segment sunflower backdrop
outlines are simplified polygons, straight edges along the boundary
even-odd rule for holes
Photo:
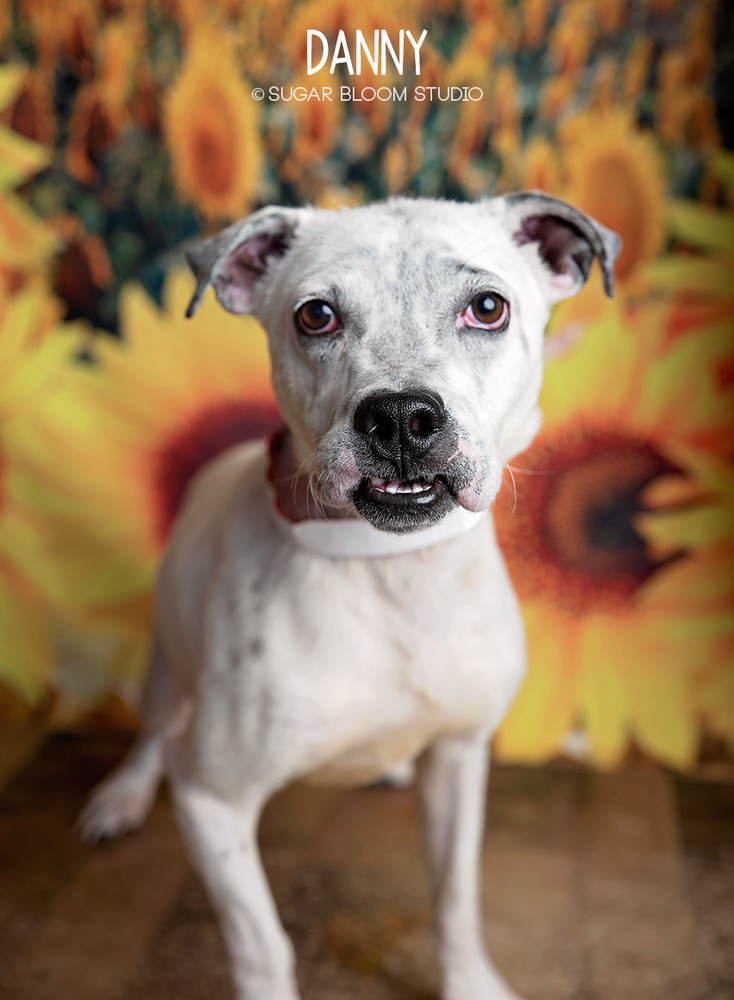
[[[693,765],[706,745],[734,748],[734,345],[734,168],[732,110],[732,5],[711,0],[389,0],[210,0],[5,0],[0,3],[0,667],[2,712],[40,712],[51,725],[77,725],[101,709],[118,722],[143,669],[151,585],[162,546],[192,476],[202,464],[236,441],[266,433],[279,422],[269,390],[264,337],[254,322],[228,317],[209,299],[193,322],[182,320],[191,282],[182,266],[181,245],[266,202],[354,205],[395,192],[466,198],[527,186],[565,197],[623,235],[615,301],[605,299],[597,277],[553,314],[548,337],[543,429],[529,451],[517,459],[497,504],[497,523],[525,613],[530,647],[529,677],[496,741],[505,759],[541,761],[574,743],[600,766],[612,766],[635,748],[682,769]],[[358,75],[307,72],[307,31],[316,28],[334,45],[339,31],[422,35],[420,78],[391,66],[383,77],[364,59]],[[349,100],[306,99],[313,88],[348,86]]]

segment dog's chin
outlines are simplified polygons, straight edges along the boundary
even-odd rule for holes
[[[451,510],[456,507],[456,501],[445,480],[439,476],[431,480],[391,481],[374,478],[363,478],[352,497],[355,509],[377,528],[386,532],[403,533],[415,531],[435,525]]]

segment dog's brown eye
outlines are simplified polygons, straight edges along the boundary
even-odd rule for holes
[[[481,329],[494,331],[503,330],[509,321],[509,303],[496,293],[481,293],[473,298],[461,318],[466,325]]]
[[[300,306],[296,312],[296,321],[302,332],[311,335],[321,334],[336,331],[339,327],[339,322],[336,313],[328,303],[322,300],[309,300]]]

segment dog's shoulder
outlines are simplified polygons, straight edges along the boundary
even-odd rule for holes
[[[232,503],[239,503],[262,499],[265,493],[267,461],[267,441],[257,440],[233,446],[205,465],[193,479],[187,491],[179,521],[189,520],[220,521]]]
[[[266,479],[267,461],[267,441],[260,440],[233,446],[203,467],[189,485],[180,512],[169,537],[162,567],[163,576],[170,567],[176,573],[194,563],[199,577],[209,571],[218,553],[231,549],[236,541],[238,548],[244,541],[238,537],[244,532],[261,533],[270,520],[267,516],[268,494]]]

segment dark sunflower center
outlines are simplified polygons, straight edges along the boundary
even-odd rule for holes
[[[156,496],[158,533],[161,540],[165,539],[180,509],[187,487],[194,476],[203,466],[233,445],[265,437],[274,431],[281,423],[277,410],[273,404],[257,404],[241,401],[223,401],[200,412],[180,427],[156,453],[153,470],[153,480]]]
[[[585,431],[538,442],[523,459],[523,466],[531,474],[516,476],[518,495],[515,513],[498,517],[500,535],[521,598],[543,596],[573,614],[627,603],[658,566],[635,527],[635,516],[642,511],[641,492],[656,477],[678,471],[646,441],[615,433]]]
[[[569,461],[550,469],[552,480],[548,485],[545,531],[548,544],[559,562],[595,577],[624,572],[646,575],[651,568],[645,552],[645,544],[633,525],[634,515],[640,511],[639,495],[643,488],[655,477],[669,470],[664,460],[647,445],[611,439],[605,449],[584,454],[581,450],[566,456]]]

